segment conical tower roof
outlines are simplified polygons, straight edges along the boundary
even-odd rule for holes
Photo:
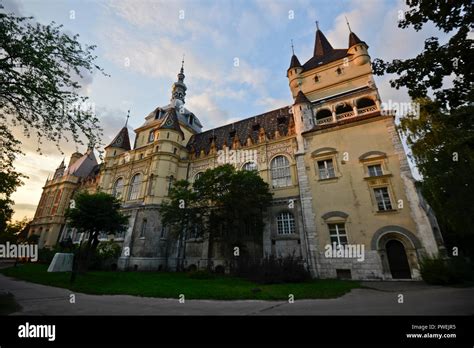
[[[124,126],[113,140],[106,148],[110,147],[114,147],[123,149],[127,151],[131,149],[131,147],[129,137],[128,130],[126,126]]]

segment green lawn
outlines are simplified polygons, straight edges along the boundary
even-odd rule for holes
[[[216,276],[211,279],[196,279],[185,273],[151,272],[113,272],[91,271],[84,275],[78,275],[75,284],[70,284],[70,273],[47,273],[47,266],[39,264],[26,264],[0,270],[4,275],[36,283],[71,289],[78,292],[92,294],[124,294],[148,297],[173,298],[178,298],[179,294],[184,294],[187,299],[216,299],[225,300],[248,299],[275,300],[287,300],[289,294],[293,294],[295,299],[312,298],[332,298],[341,296],[354,288],[360,287],[359,283],[354,281],[332,280],[313,280],[303,283],[262,285],[239,278],[222,275]]]

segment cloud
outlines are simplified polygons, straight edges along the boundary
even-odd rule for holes
[[[228,117],[228,112],[219,107],[215,100],[207,92],[202,94],[195,94],[187,98],[186,106],[196,114],[200,120],[204,127],[204,130],[214,128],[219,126],[223,124]]]

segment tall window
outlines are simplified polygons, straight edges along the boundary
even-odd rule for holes
[[[129,200],[134,200],[138,198],[140,188],[141,184],[141,174],[135,174],[132,178],[130,183]]]
[[[335,173],[332,159],[328,159],[326,160],[322,160],[317,162],[318,166],[319,174],[320,179],[326,179],[333,178],[335,177]]]
[[[153,130],[149,132],[148,141],[149,143],[154,141],[154,132]]]
[[[255,162],[251,161],[252,162],[248,162],[243,165],[242,169],[246,171],[256,171],[257,169],[257,164]]]
[[[143,220],[140,232],[140,238],[144,238],[146,234],[147,226],[147,219],[143,219]]]
[[[197,172],[199,173],[195,174],[194,179],[194,183],[196,181],[202,176],[203,172]]]
[[[286,187],[291,185],[291,179],[290,168],[288,159],[284,156],[278,156],[273,159],[271,163],[271,167],[272,183],[273,187]]]
[[[290,234],[295,233],[295,221],[293,215],[289,212],[283,212],[277,215],[277,230],[278,234]]]
[[[338,245],[346,245],[347,243],[347,236],[344,223],[330,223],[328,225],[331,243],[331,244],[335,243]]]
[[[118,178],[115,183],[113,189],[113,196],[114,196],[118,199],[122,198],[124,186],[124,182],[123,178]]]
[[[368,168],[368,172],[369,176],[373,177],[375,176],[379,176],[383,175],[383,173],[382,166],[379,164],[375,164],[377,165],[370,165],[366,168]]]
[[[374,191],[375,197],[377,204],[379,212],[380,211],[392,210],[392,206],[389,193],[387,187],[383,187],[381,188],[375,188]]]

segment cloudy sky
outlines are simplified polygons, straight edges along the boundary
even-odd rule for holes
[[[0,0],[6,11],[34,17],[39,23],[47,24],[53,21],[64,26],[64,31],[80,35],[80,42],[96,45],[97,62],[111,77],[98,74],[84,78],[81,92],[91,98],[105,131],[104,143],[108,143],[124,124],[127,110],[131,109],[130,130],[141,125],[145,116],[156,107],[167,104],[184,54],[187,91],[186,106],[196,114],[207,129],[245,118],[292,103],[286,75],[291,55],[290,39],[294,42],[295,52],[302,63],[312,56],[316,21],[335,49],[347,47],[349,33],[345,20],[346,15],[354,32],[369,45],[369,53],[372,58],[392,59],[413,57],[422,50],[424,39],[431,36],[443,36],[430,24],[419,32],[409,29],[402,30],[397,27],[398,18],[405,8],[404,0],[254,0],[227,1],[221,0],[166,1],[122,0],[118,1],[16,0]],[[32,217],[44,183],[64,157],[53,144],[43,144],[42,155],[37,153],[37,142],[35,138],[24,139],[18,130],[26,155],[16,161],[16,168],[30,177],[14,195],[16,218]],[[383,101],[402,102],[409,101],[406,91],[390,89],[389,76],[375,78]],[[67,159],[72,151],[85,151],[72,144],[64,144],[62,148]],[[240,66],[235,66],[236,57]]]

